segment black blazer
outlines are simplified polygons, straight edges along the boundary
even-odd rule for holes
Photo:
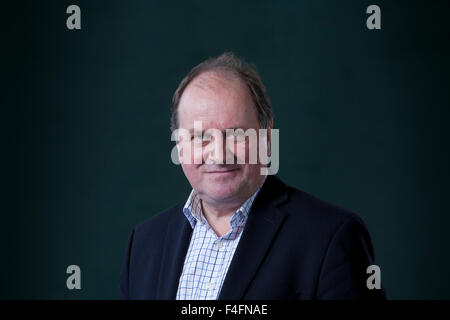
[[[318,199],[306,193],[286,185],[277,176],[268,176],[254,202],[219,295],[219,299],[344,299],[385,298],[384,289],[367,289],[366,282],[369,276],[366,272],[367,267],[372,264],[374,255],[369,233],[361,219],[356,215],[341,208]],[[184,201],[152,217],[136,226],[129,237],[120,278],[119,299],[175,299],[179,281],[190,240],[192,229],[182,210]]]

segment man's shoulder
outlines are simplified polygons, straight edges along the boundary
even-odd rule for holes
[[[135,233],[143,233],[156,232],[154,233],[164,232],[171,221],[178,216],[182,217],[182,209],[184,205],[184,202],[178,202],[178,203],[164,210],[157,213],[143,221],[142,221],[135,226]]]
[[[323,232],[325,231],[334,232],[345,223],[353,223],[366,228],[364,223],[360,216],[354,212],[350,210],[335,204],[304,191],[288,185],[289,200],[284,205],[282,209],[286,211],[291,217],[291,222],[298,227],[300,225],[310,231]]]

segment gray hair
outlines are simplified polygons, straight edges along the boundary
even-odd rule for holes
[[[179,127],[178,112],[178,106],[182,95],[187,86],[192,82],[192,80],[202,73],[208,71],[223,71],[232,73],[245,83],[249,90],[256,108],[260,127],[264,129],[268,129],[273,119],[273,114],[271,104],[264,85],[261,80],[254,66],[249,64],[235,56],[232,52],[226,52],[217,57],[210,58],[202,62],[193,68],[184,78],[180,83],[174,94],[172,99],[171,132]]]

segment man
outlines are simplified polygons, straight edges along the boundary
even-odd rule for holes
[[[366,269],[373,263],[373,250],[368,231],[358,216],[287,185],[274,175],[262,174],[264,166],[259,156],[255,164],[249,160],[256,145],[245,136],[233,134],[231,143],[226,131],[273,129],[273,116],[269,99],[258,75],[254,69],[228,52],[218,57],[207,60],[196,67],[183,79],[173,97],[171,129],[190,133],[177,136],[177,148],[183,171],[193,189],[185,203],[180,203],[137,225],[133,230],[129,238],[120,279],[119,297],[123,299],[344,299],[385,298],[383,289],[368,289]],[[266,135],[258,136],[259,150],[270,154],[271,130]],[[200,133],[196,124],[201,123]]]

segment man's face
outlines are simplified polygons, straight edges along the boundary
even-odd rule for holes
[[[249,139],[238,137],[226,137],[226,129],[253,129],[257,132],[260,127],[255,107],[249,91],[245,84],[232,75],[215,72],[204,72],[195,78],[187,87],[182,95],[178,108],[179,127],[190,131],[193,136],[192,141],[182,141],[177,145],[182,155],[184,148],[191,147],[192,153],[190,164],[182,163],[183,170],[191,185],[204,201],[217,205],[232,203],[241,203],[253,194],[265,178],[260,173],[261,164],[249,164],[249,148],[255,148],[256,143],[250,143]],[[216,129],[223,134],[222,136],[215,134],[201,138],[202,132],[194,132],[194,121],[201,121],[203,135],[207,130]],[[232,160],[233,164],[226,164],[227,156],[228,161]],[[243,164],[236,163],[239,157]]]

